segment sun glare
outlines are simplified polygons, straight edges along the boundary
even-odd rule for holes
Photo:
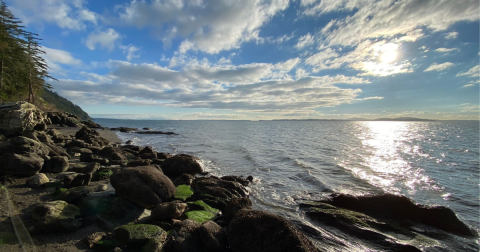
[[[394,61],[397,57],[397,51],[395,50],[388,50],[383,53],[380,58],[383,63],[390,63]]]

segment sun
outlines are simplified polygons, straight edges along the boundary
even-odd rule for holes
[[[394,61],[397,57],[398,54],[396,50],[387,50],[381,55],[380,60],[384,63],[390,63]]]

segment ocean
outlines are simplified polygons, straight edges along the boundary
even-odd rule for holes
[[[328,251],[350,251],[381,250],[363,240],[308,220],[299,207],[299,202],[318,199],[335,192],[358,196],[383,193],[403,194],[419,204],[447,206],[452,209],[460,219],[478,231],[480,230],[479,189],[480,184],[479,131],[479,122],[462,121],[407,122],[385,121],[192,121],[95,119],[94,121],[106,127],[148,127],[154,130],[173,131],[179,135],[143,135],[132,133],[116,133],[123,141],[132,140],[136,146],[152,146],[157,152],[184,153],[199,157],[205,170],[214,175],[227,175],[254,176],[254,182],[250,187],[250,196],[255,209],[267,210],[284,216],[305,229],[318,246]],[[421,246],[424,251],[479,251],[478,240],[459,237],[439,238],[439,244],[431,247]]]

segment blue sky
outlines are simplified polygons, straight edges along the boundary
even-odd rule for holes
[[[237,120],[323,118],[344,118],[415,117],[434,119],[479,119],[479,21],[480,13],[478,0],[287,0],[221,0],[97,1],[67,0],[6,0],[10,10],[23,22],[27,29],[40,35],[51,74],[59,80],[50,82],[57,93],[73,101],[94,117],[144,119],[220,119]]]

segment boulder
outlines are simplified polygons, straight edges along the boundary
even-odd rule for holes
[[[92,174],[92,181],[98,181],[110,178],[113,173],[113,171],[109,169],[102,169]]]
[[[44,162],[43,158],[40,157],[34,153],[19,154],[9,153],[0,154],[0,159],[3,162],[0,162],[0,175],[4,174],[22,177],[29,177],[34,175],[38,173],[42,169]]]
[[[172,157],[173,155],[169,153],[163,153],[157,152],[157,158],[160,159],[166,159]]]
[[[93,248],[95,244],[104,238],[107,234],[103,232],[96,232],[92,234],[85,237],[83,241],[86,243],[89,248]]]
[[[473,229],[460,220],[450,208],[442,206],[428,206],[416,204],[411,200],[404,196],[390,194],[376,195],[357,197],[351,195],[339,194],[335,194],[330,199],[322,202],[338,207],[362,213],[378,218],[396,220],[400,221],[405,220],[416,222],[438,228],[454,234],[471,237],[477,237],[478,233]]]
[[[235,216],[228,226],[227,233],[228,243],[231,248],[232,252],[239,252],[243,251],[256,252],[276,252],[281,251],[316,252],[317,250],[310,240],[292,224],[280,216],[265,211],[253,210],[240,210]]]
[[[165,159],[162,165],[162,169],[165,175],[174,178],[179,176],[185,174],[195,175],[204,172],[196,157],[184,154],[180,154],[169,158]]]
[[[56,124],[71,127],[78,127],[83,125],[80,122],[81,119],[77,116],[67,112],[47,112],[47,115],[51,122],[51,124]]]
[[[90,164],[85,167],[81,170],[81,173],[88,174],[93,174],[99,170],[100,168],[100,163],[96,162],[94,162]]]
[[[146,146],[146,147],[142,149],[139,153],[139,157],[141,157],[143,159],[153,159],[157,158],[157,154],[153,149],[151,146]]]
[[[48,177],[44,174],[43,173],[39,173],[39,174],[34,175],[26,180],[26,183],[28,187],[38,187],[45,183],[49,182],[49,181]]]
[[[49,173],[57,173],[64,172],[68,170],[69,166],[68,158],[67,157],[59,156],[54,156],[49,160],[45,161],[45,163],[42,169],[42,172]]]
[[[73,180],[70,183],[68,187],[70,188],[82,186],[88,186],[92,179],[93,174],[80,174],[76,176],[75,176]]]
[[[118,160],[122,162],[123,163],[127,163],[128,161],[126,157],[122,154],[118,148],[110,147],[112,146],[109,146],[102,148],[102,150],[97,154],[103,157],[107,158],[110,160]]]
[[[188,220],[181,221],[179,230],[177,235],[174,241],[174,252],[202,252],[206,251],[202,242],[200,234],[200,229],[201,225],[195,221],[186,219]]]
[[[36,221],[30,231],[35,234],[56,233],[60,233],[68,231],[74,231],[78,229],[82,224],[76,221],[76,217],[81,214],[79,208],[64,201],[53,201],[51,202],[47,202],[36,205],[32,210],[32,218]]]
[[[90,192],[87,187],[82,186],[78,186],[80,187],[75,187],[64,191],[59,193],[55,198],[55,200],[59,200],[64,201],[71,204],[75,204],[76,202],[82,198],[87,196]]]
[[[116,229],[115,232],[116,237],[123,243],[130,246],[142,246],[146,244],[150,240],[158,240],[164,242],[167,237],[167,233],[163,229],[158,226],[146,224],[135,224],[133,225],[124,225]]]
[[[219,209],[223,212],[226,206],[231,199],[237,198],[248,197],[249,194],[245,187],[239,183],[234,181],[225,181],[213,176],[209,177],[196,178],[193,182],[191,186],[195,192],[193,196],[194,199],[201,200],[214,207]]]
[[[230,201],[227,205],[224,212],[224,217],[225,221],[230,222],[233,218],[235,214],[239,211],[243,209],[252,209],[252,203],[250,199],[248,198],[242,197],[244,198],[237,198],[230,200]]]
[[[174,179],[173,182],[175,186],[182,185],[191,185],[193,181],[194,177],[192,175],[188,174],[182,174]]]
[[[48,154],[50,153],[50,149],[44,144],[38,141],[22,136],[18,136],[10,139],[10,141],[6,142],[2,142],[0,145],[0,153],[12,153],[21,154],[34,153],[39,156],[43,158],[47,158]]]
[[[114,174],[110,178],[111,183],[115,190],[117,195],[133,202],[148,209],[150,209],[165,201],[169,201],[175,193],[176,189],[171,180],[155,167],[153,166],[141,166],[143,167],[125,168]]]
[[[201,225],[199,233],[204,246],[206,251],[219,252],[224,251],[227,244],[226,230],[224,229],[216,223],[212,221],[206,221]]]
[[[152,220],[163,220],[178,219],[182,216],[184,212],[187,207],[187,203],[175,202],[166,202],[158,205],[154,208],[152,210],[151,214]]]
[[[17,102],[15,103],[8,103],[0,104],[0,134],[7,136],[21,135],[27,131],[33,131],[36,125],[41,124],[46,124],[46,115],[39,109],[35,105],[25,102]]]
[[[127,163],[127,167],[146,166],[147,166],[151,164],[151,160],[147,159],[141,159],[139,160],[135,160]]]

